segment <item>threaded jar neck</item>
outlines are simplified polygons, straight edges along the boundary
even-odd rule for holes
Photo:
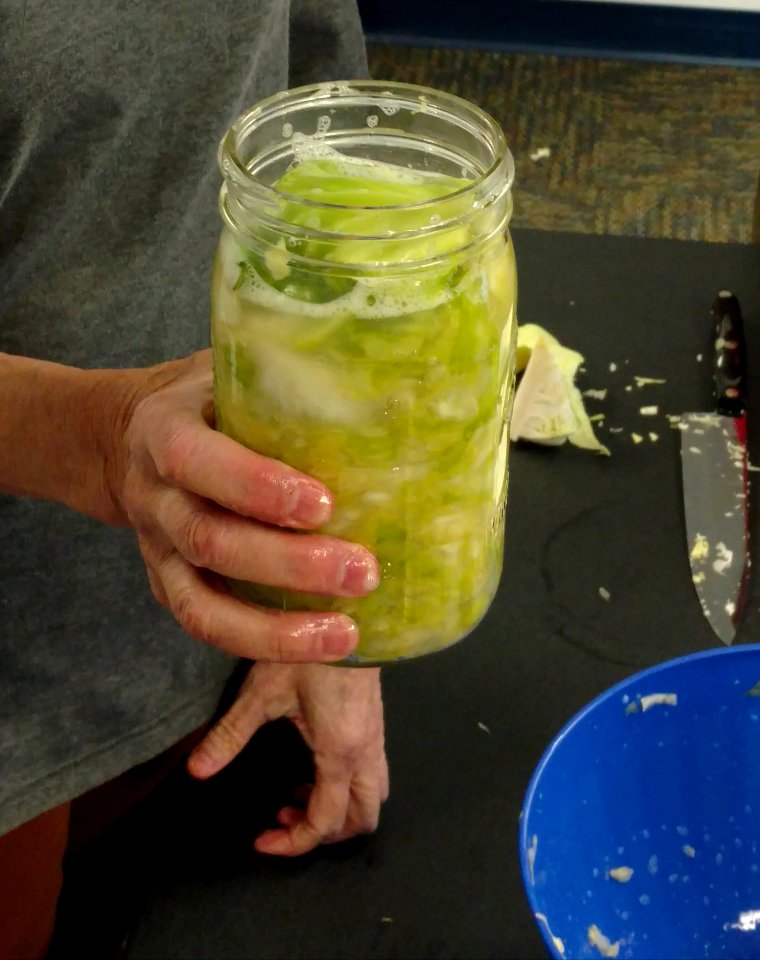
[[[280,245],[289,259],[310,266],[328,266],[340,272],[381,275],[429,268],[445,256],[447,261],[466,259],[478,248],[506,229],[512,210],[511,189],[515,167],[500,126],[481,109],[453,95],[414,85],[379,81],[359,81],[348,83],[316,84],[277,94],[242,114],[225,135],[219,147],[219,163],[224,178],[219,205],[224,222],[244,244],[257,247]],[[288,191],[289,171],[309,163],[314,170],[327,169],[325,198],[311,180],[308,195]],[[381,184],[364,196],[356,190],[357,178]],[[348,184],[344,200],[339,188]]]

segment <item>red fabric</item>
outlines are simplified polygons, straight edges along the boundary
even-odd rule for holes
[[[174,769],[182,762],[206,731],[206,727],[195,731],[164,753],[68,803],[46,812],[0,837],[0,960],[44,960],[54,932],[57,901],[63,884],[63,859],[67,851],[74,852],[95,840],[106,829],[143,799]]]
[[[0,960],[38,960],[45,956],[53,934],[57,901],[63,881],[62,863],[67,843],[71,804],[64,804],[37,817],[0,838]]]

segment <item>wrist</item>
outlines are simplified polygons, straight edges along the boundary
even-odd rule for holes
[[[184,360],[144,369],[122,370],[84,370],[46,361],[0,353],[0,493],[56,501],[99,520],[119,525],[128,523],[122,502],[123,479],[128,461],[126,432],[134,410],[143,398],[174,379],[183,368]]]

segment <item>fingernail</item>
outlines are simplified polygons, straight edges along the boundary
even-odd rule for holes
[[[357,645],[359,637],[357,625],[347,617],[341,616],[333,619],[317,621],[315,625],[322,633],[321,643],[323,652],[332,657],[343,657],[351,653]]]
[[[379,573],[377,564],[372,556],[363,551],[350,557],[344,562],[341,580],[341,588],[352,595],[363,595],[376,589],[379,583]]]
[[[292,514],[292,518],[297,521],[308,525],[319,526],[327,522],[332,512],[332,502],[330,497],[323,492],[322,488],[300,485]]]

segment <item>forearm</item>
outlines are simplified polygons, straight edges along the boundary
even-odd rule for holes
[[[0,492],[61,502],[78,511],[108,523],[125,525],[126,521],[111,482],[121,450],[124,433],[134,406],[161,368],[146,370],[83,370],[44,361],[0,353]]]

